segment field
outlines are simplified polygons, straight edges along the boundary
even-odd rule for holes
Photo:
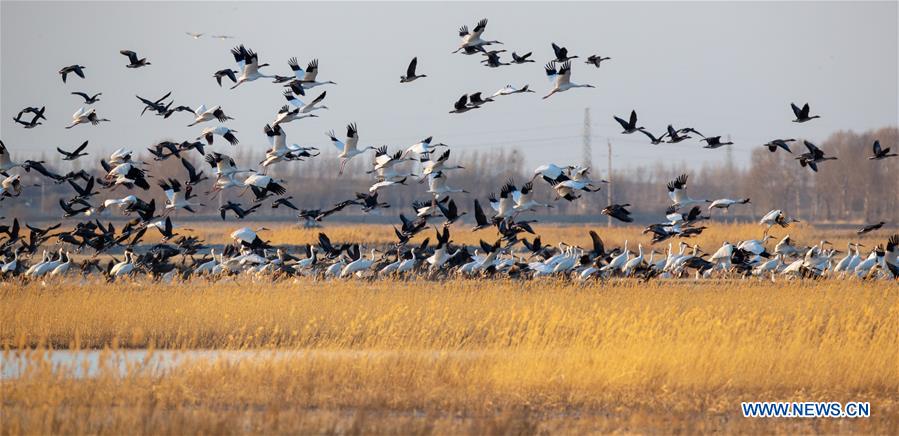
[[[18,378],[2,380],[2,434],[89,433],[97,434],[342,433],[527,434],[537,432],[682,432],[899,433],[899,289],[894,284],[853,281],[662,281],[640,284],[632,279],[582,286],[560,280],[508,281],[496,280],[329,282],[302,279],[273,283],[242,278],[215,282],[198,281],[165,285],[145,282],[0,284],[0,328],[4,365],[23,353],[35,358],[48,349],[100,349],[111,355],[129,349],[273,350],[271,355],[235,361],[196,361],[156,372],[135,364],[124,371],[102,366],[94,378],[74,378],[46,363],[33,365]],[[873,416],[867,419],[750,419],[740,416],[740,401],[870,401]],[[284,350],[303,351],[302,355],[277,355]]]

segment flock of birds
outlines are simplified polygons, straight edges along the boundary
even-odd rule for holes
[[[358,125],[349,123],[342,140],[333,130],[325,133],[338,152],[337,175],[342,175],[353,157],[374,153],[370,170],[375,182],[366,190],[334,205],[306,210],[294,205],[285,182],[266,174],[273,165],[316,158],[319,148],[288,143],[285,125],[325,110],[326,90],[311,100],[304,100],[311,89],[337,84],[320,78],[317,59],[302,66],[295,57],[287,61],[291,74],[265,74],[257,53],[241,44],[230,50],[238,69],[224,68],[212,74],[219,85],[230,79],[232,89],[264,78],[281,85],[286,102],[263,129],[271,147],[255,168],[243,167],[225,152],[208,150],[221,138],[233,147],[238,145],[237,131],[224,125],[232,119],[221,106],[175,106],[170,92],[159,98],[137,97],[143,110],[167,119],[180,111],[190,116],[189,126],[211,123],[197,137],[179,142],[163,141],[148,148],[153,162],[175,159],[184,167],[184,178],[161,178],[156,184],[166,196],[159,206],[151,194],[152,163],[136,160],[134,152],[122,147],[99,161],[100,172],[81,170],[61,174],[34,160],[14,161],[9,149],[0,140],[0,206],[16,200],[27,187],[19,170],[39,173],[47,182],[71,185],[71,197],[58,200],[64,218],[81,218],[72,227],[20,225],[18,217],[0,219],[0,276],[3,280],[98,274],[110,279],[141,275],[167,280],[246,273],[276,277],[306,276],[327,277],[517,277],[566,276],[583,280],[628,277],[642,278],[771,276],[899,279],[899,234],[863,254],[859,243],[850,243],[844,258],[827,240],[807,247],[786,235],[769,250],[770,228],[798,221],[781,210],[772,210],[759,221],[765,228],[762,239],[726,242],[711,255],[683,240],[701,234],[713,211],[751,203],[749,198],[696,199],[688,196],[686,173],[666,185],[671,202],[660,222],[645,227],[650,246],[669,240],[667,251],[639,246],[607,247],[596,231],[590,231],[590,248],[560,242],[555,246],[544,244],[524,215],[554,204],[539,201],[535,191],[544,182],[556,200],[573,202],[600,190],[606,180],[592,178],[589,167],[549,164],[537,167],[532,178],[522,185],[510,180],[482,202],[475,198],[472,205],[473,233],[492,228],[499,235],[492,243],[481,239],[477,247],[454,244],[450,232],[466,214],[452,197],[465,190],[451,186],[448,176],[464,166],[450,162],[451,147],[432,138],[392,151],[386,146],[361,146]],[[179,233],[172,216],[207,208],[194,190],[205,182],[210,200],[233,190],[252,195],[249,205],[232,200],[220,202],[220,219],[245,219],[265,204],[296,210],[299,219],[312,226],[347,208],[359,208],[365,213],[392,206],[378,199],[380,191],[409,185],[410,181],[427,182],[426,199],[414,202],[408,216],[400,212],[395,243],[366,247],[355,241],[334,242],[323,232],[316,243],[302,247],[302,254],[290,254],[291,246],[274,247],[259,234],[266,229],[243,227],[230,234],[233,243],[217,250],[195,236]],[[502,42],[484,38],[488,20],[483,19],[471,30],[462,25],[457,53],[482,56],[481,63],[490,68],[532,63],[532,52],[501,58],[506,51],[489,49]],[[625,134],[642,133],[654,144],[683,142],[695,135],[711,149],[733,144],[716,136],[704,136],[696,128],[670,126],[658,137],[639,125],[635,110],[626,119],[614,116]],[[567,48],[552,43],[553,57],[543,68],[552,85],[544,99],[572,89],[594,87],[571,81],[573,59]],[[507,86],[488,96],[478,92],[464,94],[453,104],[452,115],[479,109],[501,97],[535,92],[527,86]],[[103,93],[71,92],[84,101],[66,128],[110,122],[93,109]],[[818,164],[835,159],[807,140],[802,142],[808,151],[795,157],[801,166],[818,172]],[[46,107],[26,107],[13,120],[29,130],[46,122]],[[628,204],[610,204],[601,213],[623,222],[633,222]],[[129,69],[144,68],[153,64],[132,50],[121,50]],[[74,161],[89,155],[86,140],[71,151],[57,148],[63,160]],[[399,82],[409,83],[429,77],[418,72],[418,57],[412,59]],[[820,118],[810,113],[809,105],[791,104],[796,124]],[[63,83],[73,76],[84,78],[86,66],[75,64],[59,70]],[[120,228],[99,218],[115,211],[131,218]],[[762,146],[790,153],[793,139],[775,139]],[[898,156],[875,140],[872,161]],[[433,227],[435,242],[410,243],[413,237]],[[194,166],[188,156],[198,153],[211,169],[211,174]],[[610,58],[592,54],[584,62],[597,68]],[[142,244],[148,231],[160,233],[161,242]],[[881,229],[885,221],[858,229],[859,235]],[[101,266],[100,253],[112,257]],[[123,189],[129,193],[121,198],[113,194]],[[187,32],[195,40],[204,34]],[[94,200],[103,191],[105,200]]]

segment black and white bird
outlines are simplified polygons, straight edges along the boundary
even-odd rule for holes
[[[525,85],[520,88],[516,88],[510,84],[508,84],[503,88],[493,93],[491,97],[503,96],[510,95],[518,93],[534,93],[535,91],[529,89],[529,85]]]
[[[261,78],[272,78],[275,76],[265,75],[258,70],[263,67],[269,64],[259,64],[258,58],[258,54],[242,45],[237,46],[239,47],[234,47],[231,52],[240,70],[240,74],[235,83],[230,89],[234,89],[244,83],[254,81]]]
[[[129,64],[126,65],[127,68],[138,68],[146,66],[152,64],[145,58],[139,58],[136,52],[129,50],[121,50],[120,54],[127,56],[129,60]]]
[[[709,200],[691,198],[687,193],[687,181],[688,177],[686,174],[682,174],[667,184],[668,194],[675,208],[679,208],[702,203],[709,203]]]
[[[502,42],[494,40],[486,40],[481,37],[486,28],[488,21],[486,18],[479,20],[471,32],[466,24],[460,27],[458,34],[462,40],[460,46],[454,51],[451,53],[456,53],[463,50],[465,54],[473,54],[483,50],[483,46],[494,44],[502,44]]]
[[[84,104],[92,104],[96,103],[100,101],[99,96],[102,95],[102,91],[91,96],[83,92],[73,92],[70,94],[81,96],[84,100]]]
[[[427,77],[427,75],[423,74],[419,75],[416,73],[417,61],[417,57],[414,57],[411,61],[407,68],[406,74],[400,77],[400,83],[408,83],[420,78]]]
[[[81,124],[85,124],[89,123],[95,126],[100,124],[100,122],[108,122],[111,120],[103,118],[99,118],[96,114],[95,109],[92,108],[86,111],[84,107],[82,107],[72,115],[72,123],[64,128],[69,129],[75,126]]]
[[[219,126],[214,128],[209,127],[203,130],[200,136],[195,139],[199,140],[204,137],[208,144],[212,146],[215,135],[221,136],[233,146],[236,146],[239,142],[236,136],[233,134],[238,131],[223,126]]]
[[[337,139],[333,130],[326,134],[339,152],[338,157],[340,159],[338,175],[342,174],[349,160],[358,155],[362,154],[366,151],[375,149],[375,147],[369,146],[358,150],[358,143],[359,139],[357,127],[355,123],[351,123],[347,125],[346,142]]]
[[[798,123],[803,123],[814,119],[821,117],[817,115],[809,116],[810,108],[808,103],[805,103],[801,110],[795,103],[791,103],[791,108],[796,118],[792,121]]]
[[[69,73],[73,73],[82,78],[85,78],[84,72],[83,70],[87,67],[80,65],[77,64],[65,67],[64,67],[58,71],[61,76],[63,82],[65,83]]]
[[[317,75],[319,71],[319,64],[318,59],[314,59],[308,63],[305,70],[301,67],[299,65],[296,58],[291,58],[288,63],[294,73],[295,79],[288,86],[293,89],[297,87],[297,85],[304,89],[310,89],[319,86],[331,84],[336,85],[336,82],[330,81],[317,81]],[[301,94],[301,92],[296,93]]]
[[[886,158],[891,157],[899,156],[899,154],[893,153],[889,153],[891,149],[890,147],[882,148],[879,140],[875,140],[872,146],[873,155],[868,158],[871,160],[881,160]]]
[[[563,92],[573,88],[594,88],[594,86],[589,84],[579,84],[571,82],[571,67],[570,62],[564,62],[557,71],[555,61],[551,61],[550,63],[546,64],[545,69],[546,74],[549,79],[554,81],[554,86],[549,93],[543,99],[549,98],[549,97],[558,92]]]
[[[216,106],[207,109],[205,105],[202,104],[194,110],[195,120],[186,126],[190,127],[203,122],[214,120],[221,122],[225,122],[229,120],[233,120],[233,118],[225,114],[221,106]]]
[[[64,156],[61,160],[72,161],[77,159],[80,157],[89,155],[86,153],[81,153],[86,147],[88,145],[88,141],[85,141],[72,152],[68,152],[57,147],[57,151]]]

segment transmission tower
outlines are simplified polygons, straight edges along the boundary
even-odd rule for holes
[[[582,165],[586,167],[592,168],[592,140],[590,109],[588,106],[584,113],[584,119],[582,145]]]

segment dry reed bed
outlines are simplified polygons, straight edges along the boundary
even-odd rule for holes
[[[0,335],[4,348],[57,347],[265,348],[368,352],[328,354],[329,358],[269,359],[184,365],[165,374],[108,370],[95,379],[75,380],[38,365],[18,379],[2,381],[3,433],[216,433],[329,432],[458,433],[605,432],[742,431],[899,433],[899,339],[899,286],[858,282],[665,281],[642,284],[629,280],[584,287],[556,280],[526,282],[462,280],[443,282],[318,282],[304,279],[276,284],[246,281],[165,285],[143,283],[4,286],[0,292]],[[755,420],[739,417],[740,400],[871,401],[873,417],[859,420]]]

